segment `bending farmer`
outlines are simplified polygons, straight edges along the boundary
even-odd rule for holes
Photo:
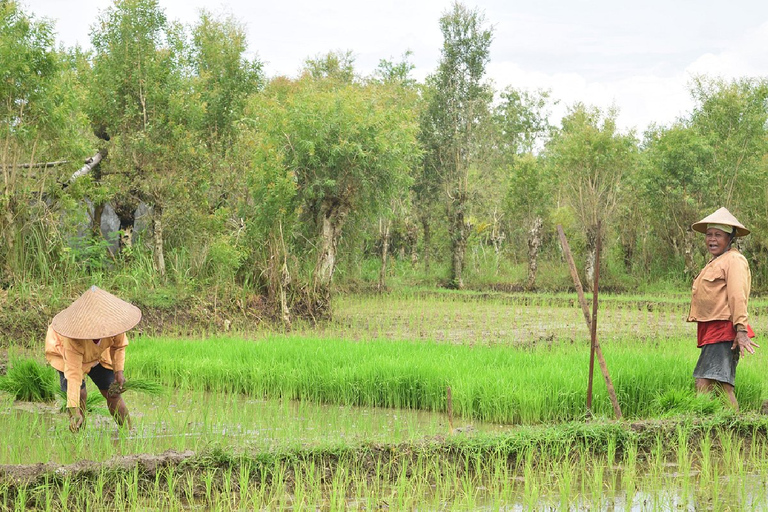
[[[128,409],[121,395],[125,381],[124,375],[125,347],[129,344],[125,332],[135,326],[141,319],[141,311],[136,307],[97,287],[93,286],[68,307],[54,317],[47,331],[45,350],[46,359],[59,372],[61,389],[67,394],[67,408],[70,419],[70,430],[76,432],[84,425],[87,395],[84,377],[87,373],[107,401],[109,411],[119,426],[131,426]]]
[[[705,234],[706,246],[712,258],[693,281],[689,322],[697,322],[697,344],[701,351],[693,374],[698,392],[709,392],[718,387],[724,391],[734,408],[738,411],[738,404],[734,392],[736,367],[740,357],[746,352],[752,354],[758,345],[751,340],[755,335],[748,323],[747,307],[751,284],[751,275],[747,259],[731,245],[735,237],[745,236],[750,233],[725,207],[720,209],[691,226],[693,230]]]

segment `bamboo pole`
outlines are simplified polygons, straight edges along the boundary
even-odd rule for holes
[[[588,329],[592,332],[592,322],[587,304],[585,299],[583,290],[569,246],[564,232],[562,226],[558,224],[557,229],[565,257],[570,270]],[[622,415],[613,384],[609,374],[608,369],[599,344],[595,337],[595,351],[606,385],[617,419],[621,419]]]
[[[598,302],[599,279],[601,248],[601,224],[598,220],[596,234],[597,232],[595,261],[596,259],[593,288],[593,301],[592,320],[590,326],[590,351],[589,374],[587,396],[587,408],[591,413],[592,409],[593,389],[594,361],[597,342],[597,324]]]

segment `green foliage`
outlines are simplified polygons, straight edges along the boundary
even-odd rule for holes
[[[3,148],[0,159],[3,176],[0,185],[0,284],[19,282],[33,274],[38,278],[49,279],[56,261],[49,254],[57,250],[57,226],[50,212],[56,208],[42,201],[44,195],[59,188],[56,173],[34,165],[42,161],[79,160],[88,141],[83,141],[85,122],[80,102],[81,90],[67,56],[55,51],[52,26],[45,20],[38,20],[23,11],[18,2],[0,2],[0,143]],[[49,239],[40,253],[25,243],[38,235]]]
[[[8,370],[5,376],[0,376],[0,389],[14,396],[16,400],[40,402],[46,402],[54,400],[59,389],[56,372],[52,367],[40,363],[33,359],[14,359],[10,361]]]
[[[553,130],[549,120],[550,92],[542,90],[530,91],[516,89],[509,85],[500,94],[500,102],[494,109],[494,116],[500,130],[501,140],[505,147],[505,152],[512,155],[531,153],[540,149],[547,140]]]
[[[216,155],[226,155],[225,149],[231,145],[236,123],[242,114],[249,94],[257,92],[263,83],[262,64],[257,60],[249,61],[244,56],[247,49],[245,27],[231,16],[218,19],[206,11],[202,11],[198,23],[193,27],[191,47],[193,65],[196,72],[194,87],[198,95],[197,100],[204,106],[203,123],[205,134],[209,144],[214,144],[222,140],[226,143]]]
[[[426,207],[438,201],[445,202],[451,243],[451,287],[463,288],[462,270],[470,229],[468,225],[471,214],[473,184],[479,181],[484,168],[482,159],[478,157],[483,126],[488,122],[493,94],[491,88],[483,82],[486,66],[489,60],[493,29],[486,26],[484,15],[477,10],[470,10],[458,1],[440,17],[440,27],[443,34],[443,46],[437,71],[427,79],[426,104],[420,119],[420,139],[425,152],[422,173],[416,185],[417,201]]]
[[[595,225],[600,221],[609,222],[618,202],[622,197],[621,178],[633,169],[637,153],[636,140],[632,134],[626,135],[620,133],[616,126],[616,112],[604,113],[599,109],[577,104],[563,120],[562,130],[555,135],[547,148],[548,155],[556,173],[561,177],[566,199],[585,229]]]

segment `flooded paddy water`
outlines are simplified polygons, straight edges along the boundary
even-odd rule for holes
[[[73,436],[59,405],[17,402],[0,392],[0,510],[44,509],[183,510],[693,510],[768,510],[768,422],[759,412],[694,414],[616,421],[608,417],[561,423],[519,424],[488,423],[458,416],[449,421],[447,413],[260,398],[227,392],[207,392],[169,387],[162,396],[149,396],[129,391],[125,396],[135,424],[131,431],[118,431],[102,404],[89,415],[85,430]],[[401,340],[477,346],[509,346],[511,350],[587,342],[588,335],[579,307],[568,297],[488,299],[356,297],[338,302],[334,322],[301,334],[374,343]],[[604,302],[598,326],[610,368],[616,347],[641,344],[663,352],[668,339],[695,337],[693,326],[684,322],[686,307],[683,299],[660,304],[641,300]],[[764,356],[760,353],[740,368],[740,377],[762,385]],[[753,326],[758,333],[768,332],[768,314],[760,306],[755,310]],[[141,338],[129,350],[127,375],[130,379],[131,354],[140,361]],[[689,365],[687,347],[679,364]]]
[[[69,432],[66,414],[61,412],[59,404],[14,403],[5,395],[9,407],[0,409],[0,431],[5,433],[0,443],[0,464],[58,463],[67,464],[80,460],[103,461],[117,455],[193,450],[198,451],[213,446],[228,450],[257,452],[294,448],[318,448],[366,442],[388,444],[412,442],[428,437],[449,435],[452,431],[446,415],[414,410],[354,407],[279,400],[259,400],[240,395],[227,395],[188,391],[173,391],[161,396],[150,396],[129,392],[125,396],[133,422],[133,430],[119,433],[103,402],[87,418],[87,428],[75,437]],[[453,421],[454,432],[499,431],[507,427],[471,422],[458,418]]]

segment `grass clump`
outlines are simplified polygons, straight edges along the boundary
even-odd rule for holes
[[[711,415],[726,410],[728,406],[723,396],[714,396],[711,394],[700,394],[688,389],[669,389],[662,393],[654,400],[652,409],[656,415],[663,417],[685,414],[692,414],[696,416],[700,416]]]
[[[10,394],[17,400],[39,402],[47,402],[52,401],[57,397],[56,372],[52,367],[40,363],[33,359],[18,359],[11,361],[6,375],[0,378],[0,389]]]

